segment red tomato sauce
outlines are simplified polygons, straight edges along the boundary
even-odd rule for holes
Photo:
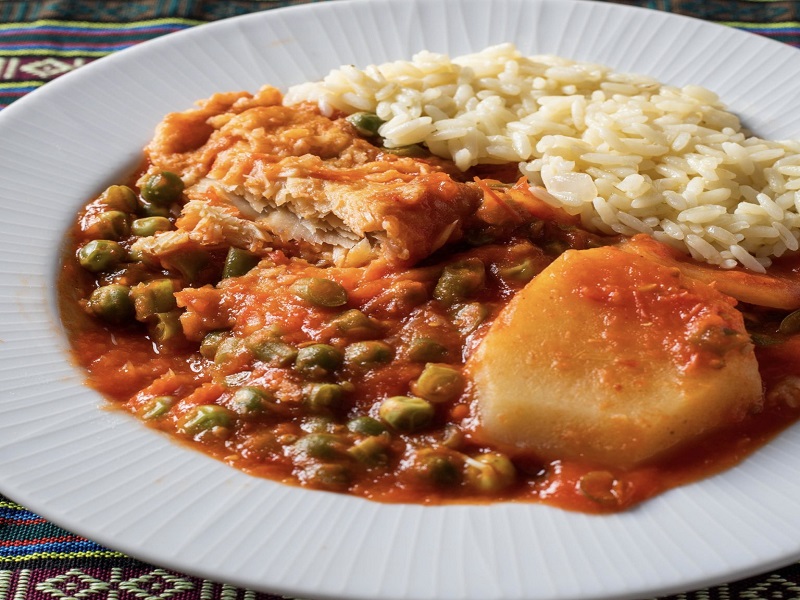
[[[61,309],[76,360],[87,372],[87,384],[105,396],[113,405],[185,444],[246,472],[290,484],[342,492],[384,502],[443,503],[542,502],[570,510],[595,513],[622,511],[673,487],[706,477],[737,464],[799,417],[800,389],[793,378],[800,373],[800,337],[776,331],[780,315],[754,310],[754,336],[764,340],[757,351],[768,400],[763,411],[652,464],[622,471],[573,461],[544,462],[531,455],[505,456],[474,441],[461,425],[469,416],[470,388],[460,369],[510,298],[564,250],[608,242],[565,223],[537,219],[517,228],[514,210],[489,203],[482,208],[487,240],[439,253],[411,270],[372,265],[358,268],[316,267],[275,250],[242,275],[221,278],[225,252],[208,249],[196,269],[168,264],[152,265],[128,255],[108,269],[92,272],[81,265],[81,251],[96,235],[95,216],[108,211],[108,202],[97,199],[79,215],[68,242],[59,282]],[[464,299],[448,305],[436,295],[445,269],[480,264],[482,283]],[[442,390],[421,389],[422,375],[431,364],[440,369],[436,374],[451,381],[445,397],[416,407],[398,406],[395,414],[383,407],[388,398],[435,395]],[[121,286],[136,298],[135,307],[109,307],[93,296],[98,288]],[[155,309],[158,283],[175,289],[164,310]],[[336,284],[317,298],[306,287],[322,279]],[[117,237],[117,244],[126,252],[137,236],[125,229]],[[128,221],[146,218],[137,207],[126,216]],[[103,310],[113,310],[111,321],[96,318]],[[175,208],[164,217],[174,224]]]

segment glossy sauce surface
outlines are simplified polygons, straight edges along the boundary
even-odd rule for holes
[[[221,278],[225,251],[207,250],[202,266],[190,282],[185,270],[128,259],[99,274],[87,272],[75,256],[91,236],[85,224],[104,208],[94,200],[79,216],[70,237],[59,282],[62,313],[78,361],[88,372],[88,383],[117,406],[179,441],[250,473],[291,484],[349,493],[380,501],[417,503],[535,501],[584,512],[612,512],[626,509],[669,488],[705,477],[736,464],[797,418],[800,411],[800,387],[794,384],[800,369],[798,337],[777,331],[783,313],[753,309],[750,324],[766,342],[757,349],[767,400],[764,410],[652,464],[629,469],[611,469],[578,461],[545,461],[524,453],[491,461],[498,450],[475,442],[463,426],[470,417],[471,389],[460,370],[509,299],[565,250],[617,243],[588,233],[539,205],[537,217],[521,220],[488,188],[478,225],[467,238],[409,270],[380,263],[354,268],[315,266],[277,250],[260,257],[259,265],[240,276]],[[168,279],[174,283],[182,331],[163,341],[150,321],[109,324],[90,316],[86,301],[97,287],[111,283],[131,286]],[[457,392],[430,404],[432,413],[422,426],[390,425],[381,406],[393,397],[416,397],[418,381],[429,364],[449,368],[461,377]],[[453,302],[443,296],[440,287],[446,269],[466,265],[480,265],[482,284]],[[306,300],[296,284],[314,278],[335,282],[346,293],[346,301],[328,307]],[[338,356],[329,366],[307,368],[299,358],[305,348],[320,345],[336,349]],[[578,290],[603,302],[621,301],[610,287]],[[209,420],[205,407],[218,407],[217,421]],[[118,243],[127,248],[136,237],[121,235]],[[292,358],[274,358],[274,349],[290,351]]]

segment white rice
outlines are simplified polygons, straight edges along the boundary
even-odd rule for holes
[[[462,171],[480,163],[517,162],[533,188],[544,187],[548,193],[536,195],[580,218],[586,228],[610,234],[646,233],[700,260],[726,268],[740,266],[762,273],[773,258],[798,249],[800,236],[800,141],[775,142],[749,136],[713,92],[698,86],[672,87],[643,76],[617,73],[604,66],[547,55],[524,57],[511,43],[455,58],[421,51],[412,60],[373,65],[361,70],[349,65],[331,72],[321,81],[289,88],[284,103],[316,102],[324,113],[372,111],[385,121],[379,131],[388,148],[423,143],[435,154],[452,159]]]

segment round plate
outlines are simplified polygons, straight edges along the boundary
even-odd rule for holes
[[[755,133],[768,137],[800,137],[800,52],[746,33],[674,15],[604,3],[563,0],[341,0],[240,16],[161,38],[101,60],[53,82],[0,112],[0,491],[69,530],[149,562],[254,589],[304,597],[376,599],[507,600],[629,598],[665,594],[754,574],[800,557],[800,523],[795,502],[800,495],[800,428],[794,427],[739,466],[713,478],[669,492],[621,515],[597,516],[571,513],[535,504],[430,506],[381,504],[342,495],[301,489],[253,478],[176,444],[114,410],[104,410],[104,400],[82,385],[83,373],[71,364],[57,314],[54,288],[63,234],[81,204],[133,170],[159,119],[217,91],[256,89],[266,82],[281,87],[317,78],[345,63],[360,65],[409,58],[422,48],[457,55],[512,41],[526,54],[552,53],[654,76],[670,84],[701,84],[716,91]]]

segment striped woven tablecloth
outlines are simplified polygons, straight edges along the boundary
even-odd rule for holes
[[[309,0],[260,1],[252,0],[153,0],[144,2],[121,0],[66,0],[24,1],[0,0],[0,109],[51,80],[109,54],[156,37],[207,22],[241,14],[303,3]],[[278,597],[185,575],[138,561],[63,530],[12,501],[0,496],[0,600],[51,599],[144,599],[151,600],[274,599]],[[735,27],[800,47],[800,2],[780,0],[618,0],[622,3],[683,14]],[[781,569],[741,581],[671,597],[690,600],[779,600],[800,599],[800,564],[792,564]]]

